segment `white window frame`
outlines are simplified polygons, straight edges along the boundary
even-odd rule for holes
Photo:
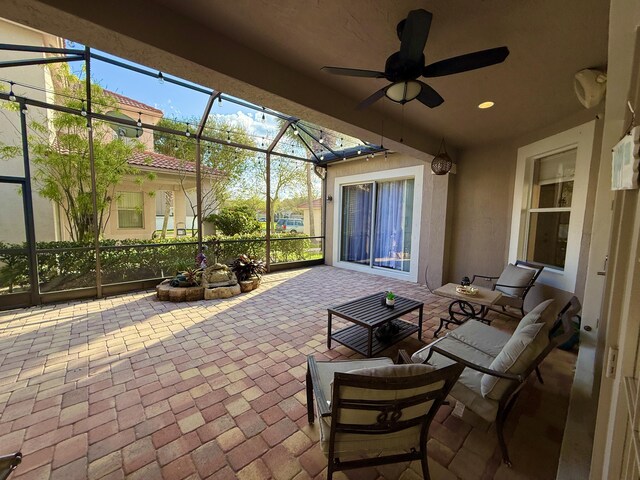
[[[118,229],[127,230],[127,231],[136,230],[145,230],[145,198],[144,192],[132,191],[120,191],[116,193],[119,195],[123,193],[130,193],[141,194],[142,201],[142,205],[141,209],[142,213],[141,217],[142,219],[142,227],[123,227],[120,225],[119,212],[121,208],[118,204],[118,202],[116,199],[116,214],[118,226]],[[129,209],[123,209],[126,210],[131,210]],[[155,203],[154,208],[155,210]]]
[[[564,270],[546,266],[538,279],[538,282],[569,292],[574,292],[576,282],[587,197],[595,127],[595,120],[587,123],[536,142],[518,149],[513,202],[511,232],[509,248],[509,262],[513,263],[519,259],[523,259],[526,248],[531,200],[534,164],[535,160],[576,148],[576,160],[570,219]]]
[[[422,203],[424,166],[418,166],[401,168],[335,178],[334,191],[334,213],[332,262],[334,266],[366,273],[371,273],[403,280],[417,282],[420,240],[420,230],[422,215]],[[411,244],[411,256],[409,272],[394,271],[389,269],[372,266],[366,266],[340,260],[341,256],[341,244],[340,237],[342,221],[342,187],[355,184],[385,181],[396,181],[406,179],[414,179],[414,193]]]

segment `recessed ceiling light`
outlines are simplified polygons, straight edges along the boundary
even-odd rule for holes
[[[478,105],[478,108],[482,109],[486,109],[490,108],[494,106],[494,102],[490,101],[486,101],[481,103]]]

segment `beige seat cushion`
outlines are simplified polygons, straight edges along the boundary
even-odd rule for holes
[[[447,334],[449,336],[465,343],[470,346],[475,348],[494,358],[499,354],[504,346],[511,338],[510,334],[475,320],[469,320],[461,326]]]
[[[450,395],[469,409],[489,422],[494,421],[498,410],[498,402],[492,399],[484,398],[481,393],[481,383],[482,373],[470,368],[465,368],[450,392]],[[487,368],[493,360],[491,356],[484,354],[465,343],[447,335],[437,342],[440,348],[455,354]],[[429,364],[439,369],[451,365],[453,361],[435,352],[429,360]],[[411,357],[414,362],[427,356],[429,345]]]
[[[526,287],[535,275],[536,271],[532,269],[519,267],[509,263],[498,279],[496,283],[497,284],[513,286],[519,286]],[[501,287],[497,286],[496,290],[500,291],[504,294],[513,297],[521,297],[525,289],[519,288]]]
[[[335,450],[336,455],[351,453],[366,453],[370,455],[405,452],[419,446],[421,426],[418,425],[405,430],[381,435],[342,433],[336,433]],[[341,399],[392,400],[410,397],[422,393],[440,388],[445,384],[442,380],[434,383],[411,389],[391,389],[385,390],[347,386],[342,386],[339,393]],[[431,372],[436,369],[430,365],[414,364],[408,365],[385,365],[377,367],[356,369],[345,373],[356,375],[383,378],[406,378]],[[368,425],[377,423],[378,410],[367,411],[342,408],[340,412],[340,423]],[[432,400],[411,406],[402,409],[402,419],[406,420],[424,415],[431,408]],[[321,448],[326,454],[329,450],[329,444],[331,421],[331,417],[323,417],[320,423]]]
[[[548,344],[548,334],[544,324],[540,323],[534,323],[521,328],[519,332],[514,334],[504,347],[500,353],[491,364],[489,368],[495,371],[516,374],[523,373]],[[490,375],[484,374],[481,383],[481,392],[484,397],[499,400],[509,387],[513,384],[513,380],[503,379]]]
[[[320,388],[324,395],[328,403],[330,403],[332,394],[332,385],[335,372],[345,373],[354,370],[385,366],[394,365],[393,359],[385,357],[375,358],[356,360],[348,360],[338,361],[338,360],[322,362],[316,362],[318,375],[320,379]]]

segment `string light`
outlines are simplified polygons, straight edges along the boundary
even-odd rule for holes
[[[319,143],[322,144],[324,143],[324,136],[322,131],[320,131],[320,134]]]
[[[87,130],[90,131],[92,130],[92,127],[89,120],[88,119],[86,126]]]
[[[358,150],[357,153],[359,155],[361,155],[362,151],[360,150]]]
[[[388,158],[388,154],[386,150],[384,153],[384,159],[387,160]]]
[[[339,146],[341,149],[343,146],[343,139],[341,136]]]
[[[220,108],[222,105],[222,99],[220,94],[218,97],[218,104]]]
[[[228,129],[227,132],[227,143],[231,143],[230,131]]]
[[[160,84],[164,84],[164,77],[161,71],[158,71],[158,79]]]
[[[325,155],[321,155],[320,160],[323,161],[325,157],[323,156]]]
[[[14,82],[10,82],[10,86],[9,99],[10,101],[14,102],[16,101],[16,97],[13,91],[13,88]]]
[[[28,109],[26,104],[25,103],[21,111],[25,116],[28,112]]]
[[[265,122],[266,117],[265,116],[265,107],[262,107],[262,118],[261,116],[262,122]]]
[[[142,126],[141,116],[141,112],[138,112],[139,116],[137,122],[137,126],[140,127]]]
[[[87,112],[85,106],[85,100],[83,99],[82,101],[81,116],[85,117],[87,116]]]
[[[191,135],[191,133],[189,127],[190,124],[188,122],[186,125],[186,131],[185,133],[186,137],[190,137]]]

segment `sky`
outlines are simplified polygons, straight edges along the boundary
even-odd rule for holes
[[[92,81],[107,89],[162,110],[165,118],[171,118],[179,120],[193,120],[197,121],[202,117],[209,96],[200,92],[151,77],[105,62],[92,58],[91,67],[91,73]],[[216,101],[211,110],[210,115],[220,118],[231,124],[236,124],[243,127],[254,137],[254,141],[258,145],[262,143],[268,145],[279,129],[276,117],[266,114],[262,120],[262,112],[224,100],[220,102]],[[140,65],[100,51],[92,50],[100,55],[139,67]],[[81,72],[82,64],[72,64],[72,70],[79,75],[85,75]],[[82,48],[82,45],[70,43],[71,48]],[[134,118],[136,112],[122,112]],[[164,77],[172,76],[163,72]],[[304,152],[297,152],[304,156]]]
[[[202,117],[208,98],[206,94],[148,76],[96,59],[92,59],[91,66],[92,81],[107,89],[162,110],[165,118],[196,122]],[[277,117],[224,100],[215,102],[210,114],[232,125],[242,126],[252,137],[257,146],[268,146],[279,130]],[[305,157],[308,153],[294,142],[282,139],[276,151],[284,151]],[[138,67],[147,68],[139,64],[93,49],[95,53]],[[340,142],[345,148],[361,142],[342,134]],[[75,74],[82,75],[81,68],[82,63],[71,64]],[[79,43],[67,42],[71,48],[84,48]],[[137,112],[122,112],[134,118]],[[166,78],[171,76],[163,72]],[[226,133],[220,132],[223,137]]]

